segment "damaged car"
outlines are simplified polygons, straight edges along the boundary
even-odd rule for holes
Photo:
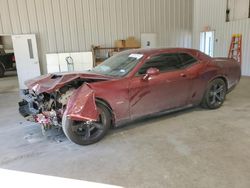
[[[76,144],[85,145],[96,143],[105,136],[108,130],[112,127],[117,127],[137,119],[175,111],[199,105],[205,108],[212,109],[216,109],[222,106],[227,94],[238,84],[241,76],[241,71],[240,64],[233,59],[223,58],[212,58],[197,50],[181,48],[174,48],[170,49],[140,49],[125,51],[113,56],[91,70],[85,72],[81,72],[50,74],[33,79],[26,82],[27,89],[23,90],[22,95],[23,100],[19,102],[19,111],[27,120],[37,122],[41,124],[43,130],[47,130],[54,126],[62,128],[67,138]]]

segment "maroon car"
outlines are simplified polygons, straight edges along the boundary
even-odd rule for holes
[[[26,82],[28,89],[23,91],[23,100],[19,104],[20,113],[28,119],[40,123],[45,130],[53,126],[62,127],[65,134],[70,140],[78,144],[83,145],[91,144],[96,142],[103,138],[111,126],[116,127],[132,120],[149,116],[161,113],[171,112],[199,105],[209,109],[215,109],[220,107],[223,103],[227,93],[233,89],[239,81],[241,76],[241,71],[240,66],[234,59],[220,58],[212,58],[197,50],[180,48],[172,49],[141,49],[122,52],[108,59],[104,62],[90,71],[79,73],[51,74],[40,77]]]

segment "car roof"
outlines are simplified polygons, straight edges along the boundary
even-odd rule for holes
[[[152,55],[156,53],[166,53],[170,52],[168,53],[181,52],[188,52],[193,54],[194,53],[198,53],[196,52],[200,53],[200,51],[195,49],[185,48],[150,48],[144,49],[140,48],[142,49],[135,49],[129,50],[126,52],[133,53],[137,53],[144,54],[150,56],[148,55]]]

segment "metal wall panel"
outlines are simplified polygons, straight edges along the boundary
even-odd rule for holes
[[[68,7],[69,19],[69,23],[68,27],[70,28],[71,44],[71,51],[75,52],[79,51],[79,42],[78,44],[79,40],[78,40],[80,37],[78,35],[76,16],[76,11],[75,0],[73,1],[67,1]]]
[[[226,0],[194,0],[194,9],[193,32],[193,48],[199,48],[200,32],[203,31],[205,26],[210,26],[212,30],[215,30],[215,39],[217,39],[217,42],[215,42],[214,51],[214,55],[216,56],[227,57],[230,45],[232,34],[237,33],[242,33],[243,37],[243,55],[242,74],[250,76],[250,20],[248,19],[237,20],[235,21],[225,22],[226,16]]]
[[[40,0],[34,0],[36,13],[37,20],[36,21],[38,25],[38,33],[34,33],[38,35],[36,36],[37,40],[37,44],[39,56],[39,61],[41,65],[40,67],[43,72],[47,71],[46,70],[45,60],[45,55],[49,50],[48,32],[47,28],[47,24],[45,14],[44,6],[44,2]],[[31,15],[31,16],[35,16],[35,15]],[[12,11],[9,12],[12,13]],[[21,34],[23,33],[18,33]]]
[[[33,1],[28,1],[28,3],[26,3],[27,7],[28,18],[29,20],[30,32],[33,33],[38,33],[38,28],[37,17],[36,10],[35,1],[31,0]]]
[[[61,8],[60,0],[52,0],[53,20],[54,18],[54,29],[56,44],[55,43],[58,54],[59,53],[65,52],[64,40],[62,39],[64,38],[63,33],[63,23],[61,14],[60,10],[61,10],[60,6]]]
[[[68,4],[68,0],[60,0],[60,12],[62,25],[63,37],[64,38],[60,39],[64,41],[64,51],[68,52],[72,51],[71,46],[71,44],[70,23]],[[53,51],[50,52],[53,53]],[[56,21],[58,21],[57,19]]]
[[[52,0],[44,0],[44,7],[46,23],[48,39],[48,47],[49,47],[48,51],[55,51],[57,50],[56,39],[55,27],[54,20],[53,8],[52,4]]]
[[[10,21],[10,17],[9,4],[8,0],[2,0],[0,1],[0,5],[1,21],[2,29],[3,34],[8,33],[13,33],[12,24]]]
[[[30,33],[30,23],[28,15],[27,4],[27,0],[19,0],[15,3],[17,3],[18,9],[18,13],[20,22],[21,30],[22,33]]]
[[[77,37],[78,41],[78,50],[81,49],[86,49],[85,31],[84,15],[82,9],[82,1],[80,0],[75,0],[75,11],[76,19],[76,23],[78,38]]]
[[[5,16],[10,16],[10,20],[12,20],[7,24],[10,25],[12,30],[12,31],[14,34],[21,33],[21,26],[19,14],[18,5],[16,0],[9,0],[7,1],[8,7],[10,9],[6,9],[7,12],[8,10],[8,15]],[[10,13],[9,10],[12,10],[13,13]]]
[[[0,33],[3,33],[3,29],[2,22],[1,13],[0,15]],[[1,3],[0,5],[1,7]],[[1,9],[0,8],[0,10],[1,10]]]
[[[15,34],[34,33],[37,35],[37,39],[40,62],[42,63],[42,69],[44,73],[46,72],[45,53],[56,53],[80,51],[89,51],[92,45],[113,46],[115,40],[124,39],[130,36],[134,36],[140,41],[140,33],[150,32],[154,32],[158,34],[158,44],[162,47],[192,47],[192,16],[193,0],[0,0],[0,34]]]

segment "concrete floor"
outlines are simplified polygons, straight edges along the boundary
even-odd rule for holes
[[[123,128],[112,130],[100,143],[85,147],[76,145],[68,141],[61,132],[51,131],[45,138],[42,134],[39,125],[25,122],[17,111],[18,96],[15,77],[0,78],[0,167],[3,168],[50,175],[84,180],[130,187],[171,187],[175,188],[190,187],[225,187],[250,188],[250,182],[250,78],[242,78],[240,84],[233,92],[229,94],[223,107],[217,110],[204,110],[200,108],[195,108],[129,125]]]

